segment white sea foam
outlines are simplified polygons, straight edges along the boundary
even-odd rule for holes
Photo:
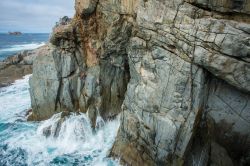
[[[6,48],[0,49],[0,54],[4,52],[12,52],[16,51],[29,50],[35,49],[44,45],[45,45],[45,42],[40,42],[42,43],[33,43],[18,45],[14,45],[8,48]]]
[[[10,165],[16,164],[18,165],[27,164],[31,166],[36,165],[42,166],[47,165],[78,165],[101,166],[115,166],[119,165],[118,162],[107,158],[108,152],[114,141],[120,124],[118,118],[112,121],[104,122],[102,118],[98,117],[97,121],[99,125],[96,131],[92,130],[90,121],[86,114],[72,114],[64,119],[61,123],[59,133],[58,130],[58,124],[61,118],[61,114],[60,113],[45,121],[34,123],[22,121],[14,121],[19,118],[17,115],[23,112],[30,107],[30,100],[28,90],[28,80],[29,76],[26,76],[23,80],[19,80],[9,87],[0,88],[0,104],[1,102],[0,111],[1,116],[0,119],[0,152],[4,153],[0,162],[1,163],[6,163]],[[1,132],[1,123],[8,127]],[[6,151],[4,147],[1,152],[1,145],[7,145],[8,147]],[[46,135],[46,131],[50,133]]]
[[[16,80],[11,86],[0,88],[0,121],[5,121],[12,122],[16,120],[20,113],[25,112],[30,106],[31,101],[30,100],[28,80],[31,75],[28,75],[23,78],[25,79]]]
[[[67,159],[69,155],[69,159],[74,160],[77,158],[77,160],[83,160],[80,165],[84,164],[85,165],[97,166],[98,165],[118,165],[118,162],[106,158],[109,150],[112,146],[119,126],[119,120],[114,120],[106,123],[94,133],[91,128],[89,120],[85,114],[77,115],[78,114],[73,114],[64,121],[61,125],[61,129],[59,133],[56,137],[54,135],[56,131],[58,122],[60,119],[60,114],[56,114],[50,119],[41,123],[36,130],[31,130],[27,132],[23,132],[8,139],[9,147],[14,148],[19,147],[24,150],[28,153],[28,165],[53,165],[53,161],[58,157],[65,158]],[[44,131],[49,128],[50,128],[52,134],[48,137],[44,136]]]

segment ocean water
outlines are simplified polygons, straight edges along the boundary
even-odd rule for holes
[[[55,166],[59,165],[74,166],[119,166],[118,162],[107,157],[109,151],[115,139],[119,126],[119,122],[118,118],[109,122],[104,122],[99,116],[97,121],[99,127],[95,132],[91,129],[89,120],[85,114],[72,114],[62,123],[60,133],[56,132],[56,124],[60,118],[60,114],[56,114],[51,118],[45,121],[39,122],[27,122],[25,114],[30,107],[30,101],[28,80],[30,76],[29,75],[24,77],[24,79],[18,80],[12,85],[8,87],[0,88],[0,165],[3,166]],[[44,132],[51,125],[51,136],[45,136]],[[57,137],[52,136],[57,133]]]
[[[11,55],[15,54],[23,50],[29,50],[37,48],[45,44],[49,39],[49,34],[36,34],[26,33],[28,34],[16,35],[18,36],[6,34],[0,34],[0,61]]]

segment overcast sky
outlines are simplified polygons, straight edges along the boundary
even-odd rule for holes
[[[72,17],[74,14],[74,0],[0,0],[0,32],[17,31],[34,33],[35,32],[39,33],[50,32],[52,28],[55,24],[55,22],[59,20],[59,18],[66,15]]]

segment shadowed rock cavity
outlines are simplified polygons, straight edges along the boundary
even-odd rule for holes
[[[249,165],[250,146],[249,142],[250,134],[250,96],[250,37],[249,0],[243,2],[213,0],[209,1],[169,0],[122,0],[118,1],[108,0],[99,1],[91,0],[76,0],[76,16],[68,23],[54,27],[51,39],[50,52],[36,58],[34,65],[33,75],[30,81],[33,112],[29,118],[31,120],[38,120],[47,119],[59,111],[88,113],[92,123],[92,127],[95,127],[96,116],[100,115],[105,119],[111,118],[121,112],[121,125],[110,155],[121,159],[122,163],[133,166],[140,165],[192,165],[196,164],[209,165]]]

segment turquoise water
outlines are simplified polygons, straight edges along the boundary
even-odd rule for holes
[[[19,36],[4,34],[0,34],[0,60],[2,60],[6,58],[11,55],[15,54],[23,50],[29,50],[37,48],[45,44],[49,39],[49,34],[43,33],[45,34],[37,34],[25,33],[27,34],[17,35]]]
[[[78,115],[74,114],[70,116],[62,123],[60,132],[55,136],[57,123],[60,118],[60,114],[54,115],[52,118],[45,121],[34,123],[26,121],[26,113],[30,106],[29,88],[28,83],[29,76],[25,76],[24,79],[16,81],[13,85],[4,88],[0,88],[0,150],[0,166],[6,166],[12,165],[19,166],[31,166],[35,165],[44,166],[50,165],[53,166],[60,165],[75,166],[79,165],[84,166],[117,166],[118,162],[106,157],[115,139],[119,125],[119,120],[115,120],[105,123],[99,116],[97,121],[100,127],[96,132],[92,131],[89,120],[85,114]],[[51,127],[51,136],[45,136],[44,131],[49,127]]]

